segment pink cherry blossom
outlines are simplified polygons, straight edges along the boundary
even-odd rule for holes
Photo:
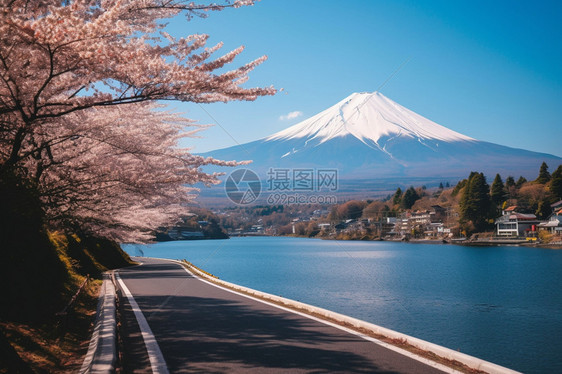
[[[242,86],[248,79],[248,73],[264,61],[266,56],[222,72],[244,50],[243,46],[214,58],[223,45],[206,47],[207,35],[191,35],[176,39],[164,31],[164,20],[182,13],[189,17],[204,15],[209,11],[254,4],[253,0],[240,0],[218,4],[200,4],[178,0],[90,0],[50,1],[0,0],[0,174],[10,168],[23,168],[38,184],[52,228],[81,230],[121,241],[147,241],[153,229],[174,222],[198,192],[191,185],[200,182],[209,185],[217,183],[217,175],[203,172],[201,166],[210,165],[234,166],[238,163],[199,157],[178,146],[179,138],[195,135],[202,127],[159,104],[167,100],[190,101],[200,103],[236,100],[254,100],[259,96],[275,94],[274,87],[248,88]]]

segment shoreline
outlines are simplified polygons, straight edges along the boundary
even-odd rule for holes
[[[524,247],[542,249],[562,250],[562,243],[541,243],[531,242],[521,239],[514,240],[506,239],[490,240],[448,239],[411,239],[407,240],[395,239],[384,239],[380,238],[374,239],[344,239],[324,237],[313,237],[293,235],[272,235],[260,234],[258,235],[236,235],[231,237],[274,237],[297,238],[312,239],[334,241],[367,242],[392,242],[416,244],[432,244],[455,245],[478,247],[490,247],[505,246]]]

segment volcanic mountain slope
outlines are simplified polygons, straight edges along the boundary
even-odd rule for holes
[[[354,93],[333,106],[289,128],[257,141],[209,152],[204,155],[226,160],[253,160],[249,168],[263,175],[271,168],[336,168],[339,172],[339,177],[347,180],[386,178],[404,179],[421,177],[450,178],[464,178],[472,171],[482,171],[489,176],[500,173],[504,178],[509,175],[535,178],[541,162],[546,161],[553,169],[562,163],[562,159],[552,155],[507,147],[474,139],[446,128],[398,104],[378,92],[370,93]]]

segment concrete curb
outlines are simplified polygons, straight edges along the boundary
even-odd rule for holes
[[[213,282],[258,298],[278,304],[293,308],[317,315],[345,324],[393,339],[399,340],[425,351],[431,352],[443,358],[460,362],[473,369],[480,370],[492,374],[521,374],[521,373],[481,359],[432,343],[413,337],[364,321],[328,310],[300,302],[266,293],[241,286],[215,278],[213,278],[196,268],[189,266],[189,270],[195,273],[199,276]],[[184,265],[185,263],[173,260],[168,260]]]
[[[103,282],[100,293],[96,314],[96,323],[86,356],[79,372],[80,374],[93,373],[113,373],[115,370],[115,365],[117,352],[116,347],[116,307],[115,296],[116,298],[115,286],[111,278],[111,274],[103,274]]]

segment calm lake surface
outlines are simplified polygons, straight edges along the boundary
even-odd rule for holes
[[[174,259],[185,259],[226,281],[307,303],[361,319],[526,373],[562,373],[562,251],[516,247],[474,247],[386,242],[327,241],[312,239],[281,237],[245,237],[226,240],[182,241],[139,246],[127,245],[122,246],[129,254]]]

